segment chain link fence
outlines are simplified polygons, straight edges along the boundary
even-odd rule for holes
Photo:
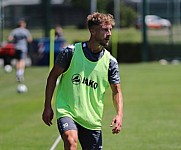
[[[147,42],[147,55],[149,60],[166,60],[167,62],[171,62],[177,60],[177,61],[181,61],[181,48],[180,50],[181,44],[181,0],[144,0],[146,1],[146,5],[144,10],[146,10],[146,15],[145,20],[147,28],[146,32]],[[143,0],[136,0],[137,12],[140,16],[142,16],[143,8]],[[161,24],[161,26],[158,25]]]
[[[148,26],[147,31],[147,35],[149,44],[153,43],[157,43],[176,44],[181,43],[181,0],[147,0],[146,7],[147,9],[146,14],[149,15],[155,15],[164,19],[166,19],[171,22],[171,27],[167,28],[160,28],[150,29]],[[138,14],[142,15],[142,1],[138,1],[137,4],[137,10]]]

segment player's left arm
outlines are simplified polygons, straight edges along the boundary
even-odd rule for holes
[[[113,119],[110,126],[114,128],[112,128],[112,133],[115,134],[119,133],[122,127],[123,111],[123,97],[121,89],[120,84],[111,84],[112,93],[114,106],[116,110],[116,115]]]
[[[31,43],[33,40],[33,38],[29,30],[27,30],[27,42]]]

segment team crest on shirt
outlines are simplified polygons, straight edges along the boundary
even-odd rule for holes
[[[72,83],[76,85],[80,84],[82,79],[81,75],[79,74],[74,74],[72,77]]]
[[[72,77],[72,83],[76,85],[82,84],[86,84],[85,85],[95,89],[98,87],[98,83],[85,77],[81,77],[81,75],[79,74],[74,74]]]

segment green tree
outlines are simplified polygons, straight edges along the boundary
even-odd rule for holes
[[[107,0],[97,0],[97,9],[99,12],[106,13],[107,12],[106,8],[109,3],[109,1]]]
[[[123,27],[129,27],[133,26],[136,19],[137,15],[136,11],[130,6],[126,5],[123,1],[121,1],[120,8],[120,26]],[[108,12],[114,15],[114,1],[112,0],[107,6],[107,12]]]
[[[120,16],[121,22],[120,20],[121,27],[130,27],[134,25],[135,20],[137,16],[137,15],[136,11],[132,8],[133,7],[127,6],[123,3],[121,3]]]
[[[74,7],[76,7],[86,10],[90,10],[91,0],[72,0],[71,2]],[[109,3],[109,1],[107,0],[97,0],[97,11],[102,12],[106,12],[106,8]]]
[[[90,9],[90,0],[73,0],[71,1],[72,5],[72,6],[86,10]]]

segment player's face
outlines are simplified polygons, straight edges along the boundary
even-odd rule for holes
[[[95,35],[95,39],[100,45],[104,46],[108,46],[110,38],[112,33],[111,34],[112,26],[111,24],[104,24],[97,26],[97,27]]]

